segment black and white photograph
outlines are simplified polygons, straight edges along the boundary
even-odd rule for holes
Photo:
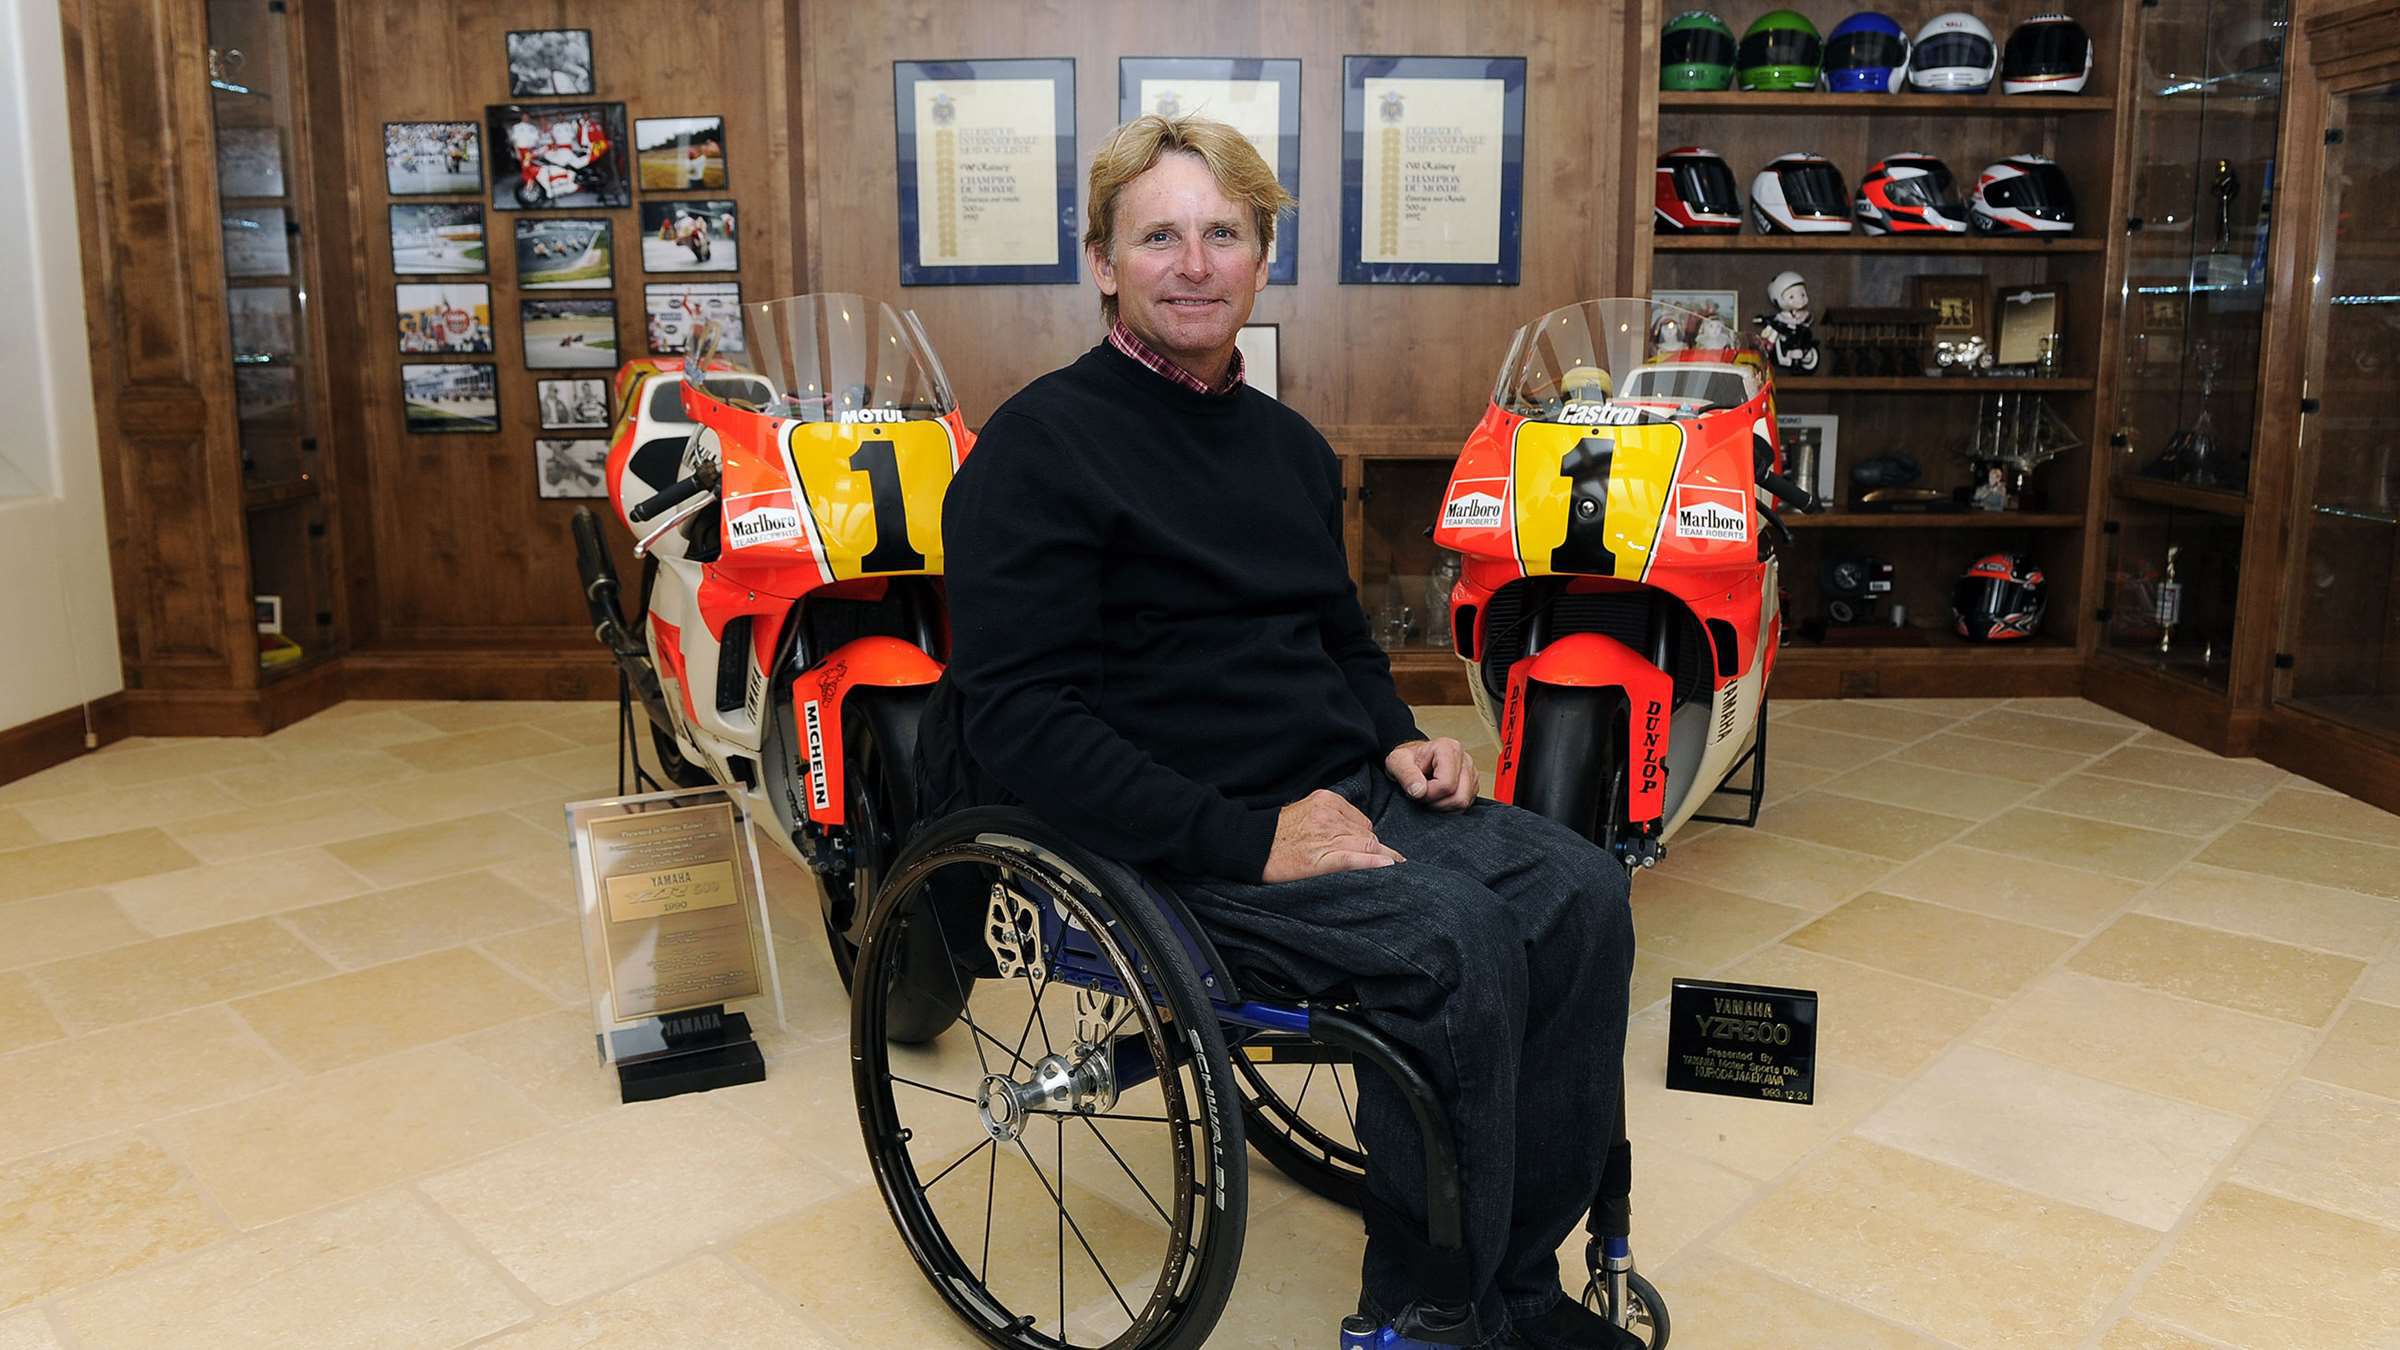
[[[291,267],[287,215],[282,207],[226,207],[221,212],[224,265],[228,278],[282,277],[289,274]]]
[[[1787,476],[1824,502],[1838,502],[1839,415],[1780,413],[1776,419],[1778,435],[1787,466]]]
[[[596,430],[608,428],[610,417],[609,381],[598,378],[546,378],[536,381],[541,430]]]
[[[489,271],[485,237],[485,209],[480,203],[436,203],[428,204],[393,204],[389,209],[394,272],[403,275],[481,274]]]
[[[496,368],[488,364],[450,363],[402,363],[401,370],[407,431],[417,434],[486,433],[498,431],[498,405]]]
[[[491,105],[486,109],[492,147],[490,203],[498,210],[616,208],[632,205],[625,104],[614,102],[535,105]]]
[[[586,217],[517,218],[514,233],[519,288],[526,290],[607,290],[613,285],[613,225],[609,219]]]
[[[217,133],[217,156],[220,196],[230,198],[259,198],[282,197],[285,189],[280,137],[277,128],[227,127]]]
[[[482,153],[478,127],[470,121],[446,122],[401,122],[384,124],[387,189],[392,196],[435,195],[476,192],[482,184]]]
[[[237,365],[233,372],[237,418],[244,423],[258,423],[289,419],[297,409],[297,370],[290,366]]]
[[[724,190],[728,184],[723,118],[714,116],[698,117],[640,118],[634,121],[634,139],[640,186],[645,190]]]
[[[645,272],[697,272],[738,270],[736,210],[733,200],[692,200],[688,201],[645,201],[641,207],[643,266]]]
[[[654,283],[644,286],[649,352],[660,355],[682,355],[688,353],[693,334],[703,322],[716,326],[718,350],[729,352],[746,351],[741,323],[739,283],[718,282],[714,283]]]
[[[589,29],[511,31],[505,35],[511,97],[537,97],[559,95],[589,95],[595,92],[592,71],[592,41]]]
[[[405,354],[491,354],[495,350],[490,314],[489,286],[481,282],[404,283],[396,286],[398,349]]]
[[[521,300],[520,304],[522,332],[526,365],[533,369],[613,368],[617,367],[616,305],[613,299]]]
[[[534,441],[537,469],[537,491],[541,498],[598,498],[607,496],[604,474],[610,442],[597,438],[539,438]]]
[[[291,357],[295,352],[296,324],[291,290],[281,286],[229,287],[226,292],[230,337],[236,363],[262,363]]]

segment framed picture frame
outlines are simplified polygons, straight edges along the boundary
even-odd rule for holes
[[[690,351],[691,336],[702,321],[718,325],[720,350],[734,354],[747,350],[740,311],[741,289],[737,282],[689,282],[685,283],[651,283],[644,285],[647,320],[647,350],[653,355],[684,355]]]
[[[1687,312],[1684,316],[1654,313],[1652,340],[1658,350],[1673,351],[1689,349],[1732,350],[1742,346],[1745,327],[1737,290],[1654,290],[1650,298],[1657,304],[1671,306]]]
[[[709,116],[635,118],[634,139],[637,178],[642,191],[726,190],[730,183],[723,117]]]
[[[614,284],[613,251],[613,221],[607,217],[587,216],[519,217],[512,222],[518,286],[521,291],[577,290],[610,290]]]
[[[255,629],[259,634],[281,634],[283,630],[283,600],[280,595],[256,594],[253,596]]]
[[[295,355],[298,334],[297,313],[291,288],[280,285],[227,286],[225,293],[229,336],[237,364],[261,364],[287,360]]]
[[[483,184],[482,143],[477,123],[463,121],[391,122],[383,124],[387,192],[393,196],[446,195],[478,192]]]
[[[289,241],[292,232],[285,209],[279,206],[228,206],[221,208],[223,266],[228,279],[287,278],[291,268]]]
[[[894,63],[901,285],[1072,284],[1078,280],[1079,219],[1073,58]]]
[[[496,433],[499,425],[497,368],[487,363],[404,363],[400,365],[406,431],[412,434]]]
[[[1515,285],[1520,279],[1526,68],[1524,57],[1349,56],[1344,57],[1341,283]]]
[[[738,221],[735,201],[728,199],[681,199],[664,201],[645,200],[640,207],[642,266],[644,273],[727,272],[738,270]]]
[[[1785,457],[1787,477],[1807,488],[1826,507],[1839,510],[1839,415],[1779,413],[1776,419],[1778,435]]]
[[[488,274],[489,262],[485,234],[485,207],[480,203],[393,203],[388,207],[393,269],[397,276]]]
[[[1919,275],[1910,277],[1910,296],[1912,305],[1933,310],[1936,315],[1932,335],[1934,341],[1991,338],[1988,307],[1991,292],[1984,278],[1976,275]]]
[[[2063,360],[2064,296],[2056,284],[2036,283],[2017,285],[1998,284],[1994,286],[1992,309],[1995,326],[1992,346],[1995,366],[2038,370],[2046,366],[2054,368]]]
[[[544,438],[534,440],[537,495],[544,500],[606,497],[605,468],[610,443],[604,438]]]
[[[490,309],[490,287],[483,282],[445,282],[441,283],[403,283],[396,286],[396,337],[399,352],[408,355],[489,355],[495,351]]]
[[[271,127],[228,127],[217,132],[216,157],[220,198],[281,198],[285,192],[284,160],[279,129]]]
[[[510,30],[504,35],[510,98],[594,95],[592,32],[587,29]]]
[[[1280,375],[1279,324],[1248,324],[1239,329],[1236,336],[1236,346],[1243,359],[1244,382],[1273,398],[1279,398]]]
[[[610,383],[606,378],[540,378],[536,381],[540,429],[547,431],[606,430],[612,419]]]
[[[619,365],[616,302],[613,298],[520,299],[520,324],[525,364],[530,369],[614,369]]]
[[[632,204],[625,103],[619,102],[487,105],[486,120],[492,147],[489,202],[493,209],[505,211],[622,208]]]
[[[1253,143],[1288,194],[1299,196],[1301,141],[1301,61],[1291,58],[1125,57],[1119,59],[1119,114],[1121,123],[1152,112],[1168,116],[1199,114],[1231,125]],[[1281,214],[1268,254],[1269,284],[1297,284],[1298,213],[1296,207]]]

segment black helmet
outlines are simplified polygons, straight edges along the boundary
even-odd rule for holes
[[[2045,611],[2044,577],[2038,565],[2014,553],[1993,553],[1976,560],[1955,585],[1953,596],[1954,630],[1962,637],[1976,641],[2024,640],[2036,635]]]
[[[2000,78],[2004,94],[2049,93],[2079,93],[2086,87],[2093,62],[2093,45],[2086,31],[2073,19],[2065,14],[2047,14],[2034,17],[2016,28],[2007,41],[2001,60]]]

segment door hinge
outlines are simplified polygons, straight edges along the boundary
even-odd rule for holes
[[[2335,145],[2343,143],[2345,139],[2345,131],[2340,128],[2329,128],[2324,135],[2324,143],[2328,145]]]
[[[2112,448],[2127,448],[2130,443],[2129,436],[2125,433],[2119,432],[2111,435],[2109,443]]]
[[[2274,668],[2281,670],[2288,670],[2294,667],[2294,657],[2291,653],[2279,652],[2274,655],[2273,662]]]
[[[2127,233],[2137,233],[2143,231],[2145,224],[2145,218],[2140,216],[2132,216],[2127,218],[2126,229]]]
[[[2300,412],[2304,415],[2317,413],[2320,409],[2320,403],[2318,399],[2311,397],[2305,397],[2300,400]]]

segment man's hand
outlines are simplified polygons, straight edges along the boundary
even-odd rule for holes
[[[1460,811],[1472,805],[1476,795],[1477,773],[1471,757],[1455,738],[1444,737],[1406,742],[1390,751],[1385,761],[1386,772],[1408,795],[1435,810]]]
[[[1263,882],[1271,884],[1341,871],[1385,867],[1406,859],[1381,843],[1367,817],[1338,794],[1321,788],[1281,808],[1273,845],[1262,875]]]

